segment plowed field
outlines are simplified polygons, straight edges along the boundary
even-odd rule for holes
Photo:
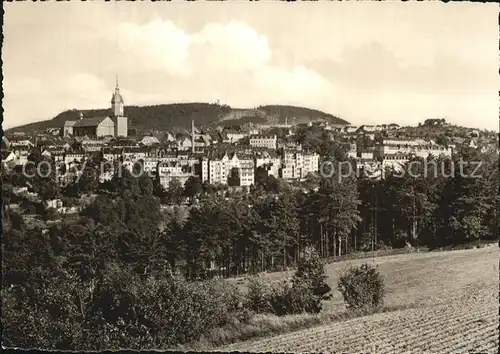
[[[232,344],[218,349],[225,351],[276,352],[302,352],[393,353],[498,353],[499,339],[499,288],[498,279],[499,251],[498,247],[488,247],[481,249],[385,257],[373,260],[380,265],[380,270],[385,277],[388,292],[385,303],[388,306],[411,306],[407,309],[382,313],[360,317],[285,334]],[[327,267],[332,287],[336,288],[339,270],[347,266],[349,262],[332,264]],[[343,310],[342,298],[338,292],[325,308],[326,312]],[[361,263],[364,261],[355,261],[350,263]]]

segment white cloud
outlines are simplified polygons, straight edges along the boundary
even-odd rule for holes
[[[117,33],[119,46],[122,51],[123,59],[131,66],[136,66],[136,69],[162,70],[175,75],[182,75],[186,74],[186,63],[190,41],[190,37],[181,29],[176,26],[170,21],[155,20],[142,25],[131,23],[123,23],[117,27]]]
[[[26,77],[16,78],[6,76],[3,80],[4,96],[6,100],[12,97],[20,97],[39,93],[42,88],[42,82],[35,78],[30,78]]]
[[[218,92],[232,102],[232,97],[236,101],[241,102],[239,91],[245,90],[245,97],[252,101],[251,97],[266,95],[276,102],[285,103],[302,102],[306,104],[309,99],[316,101],[330,90],[332,85],[317,73],[303,66],[285,68],[270,64],[272,57],[272,52],[267,38],[243,22],[234,21],[206,24],[200,31],[189,34],[169,21],[156,20],[145,24],[139,25],[129,23],[119,26],[116,34],[120,39],[120,46],[126,58],[132,52],[127,69],[136,71],[151,70],[164,71],[170,75],[199,88],[206,88],[211,93],[205,93],[204,97],[211,97]]]
[[[315,72],[302,66],[298,66],[290,70],[277,67],[267,66],[256,72],[255,79],[255,85],[271,95],[271,99],[284,104],[289,103],[317,103],[329,96],[332,97],[335,92],[333,85]]]
[[[124,57],[122,58],[130,69],[140,70],[161,70],[173,75],[198,75],[202,72],[217,71],[231,72],[245,70],[253,70],[266,64],[271,59],[271,52],[266,37],[258,34],[255,30],[243,23],[232,21],[224,24],[218,23],[207,24],[201,31],[191,34],[186,33],[183,29],[178,27],[171,21],[156,20],[143,24],[125,23],[118,26],[116,30],[116,36]]]
[[[266,37],[259,34],[252,28],[241,22],[232,21],[226,24],[212,23],[207,25],[199,32],[192,35],[191,40],[190,55],[191,65],[201,70],[223,70],[227,72],[246,70],[257,70],[267,64],[271,58],[272,54]]]

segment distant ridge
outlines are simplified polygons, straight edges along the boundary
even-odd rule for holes
[[[125,106],[125,113],[129,120],[129,128],[134,128],[140,131],[148,131],[153,129],[164,130],[179,128],[189,128],[192,120],[199,126],[209,126],[224,125],[228,123],[237,124],[253,123],[258,124],[285,123],[285,119],[290,124],[324,121],[334,124],[349,124],[347,121],[327,113],[317,110],[301,107],[278,105],[261,106],[255,109],[234,109],[226,105],[203,103],[181,103],[177,104],[167,104],[144,106]],[[45,129],[62,127],[67,120],[78,120],[81,111],[85,117],[104,116],[110,114],[110,108],[105,109],[77,110],[76,109],[64,111],[52,119],[23,125],[6,130],[7,133],[40,131]]]

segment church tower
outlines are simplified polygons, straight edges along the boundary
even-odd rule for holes
[[[116,79],[116,85],[114,93],[112,96],[111,102],[112,114],[115,117],[119,117],[124,115],[124,103],[123,98],[120,93],[118,82],[118,76]]]
[[[116,85],[114,93],[111,99],[111,109],[112,117],[111,117],[115,124],[115,137],[123,136],[121,137],[127,137],[128,129],[128,119],[124,115],[124,103],[123,98],[120,93],[118,82],[118,76],[116,79]]]

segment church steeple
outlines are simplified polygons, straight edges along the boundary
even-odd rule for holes
[[[124,103],[123,98],[120,93],[118,82],[118,74],[116,77],[116,85],[115,90],[113,96],[112,94],[111,105],[112,115],[116,117],[120,117],[124,115]]]

